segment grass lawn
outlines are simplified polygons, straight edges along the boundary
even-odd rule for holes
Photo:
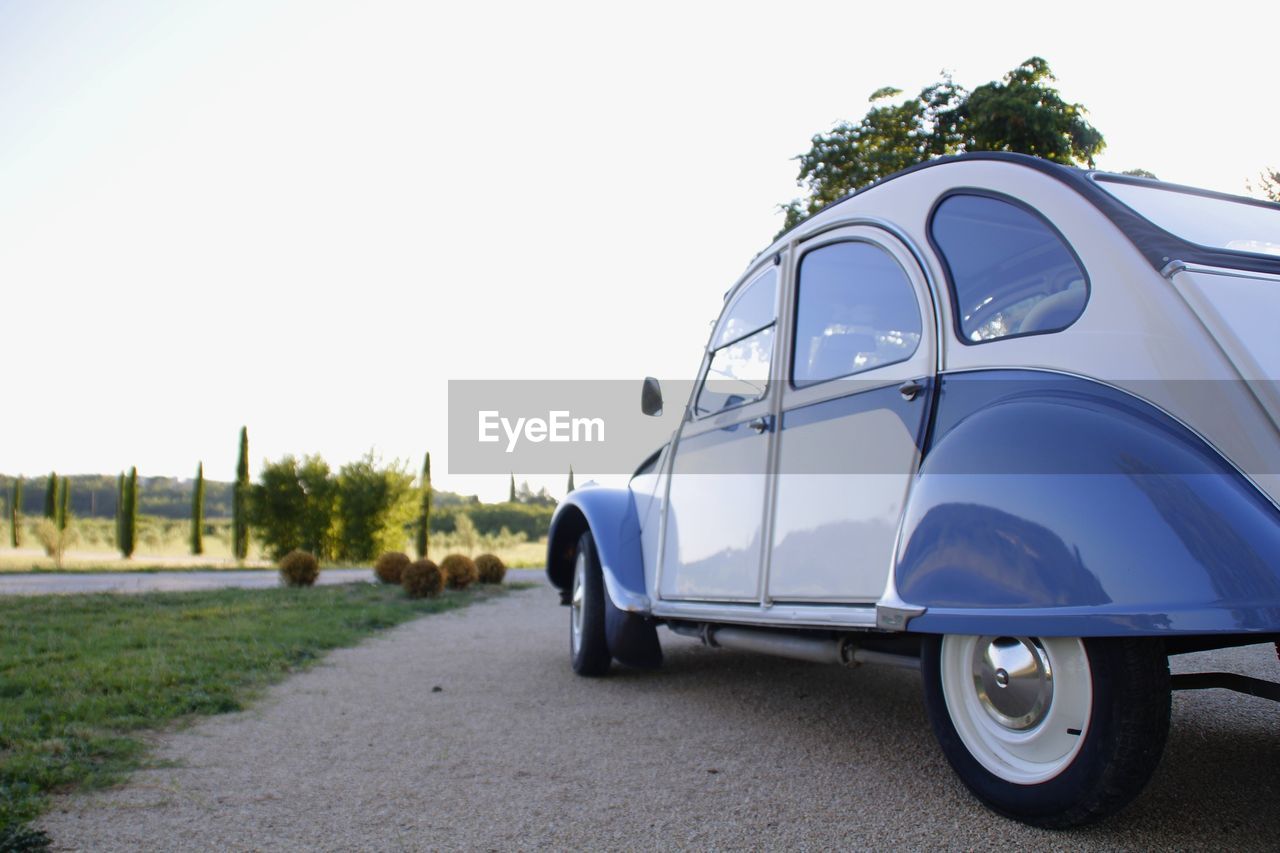
[[[329,649],[351,645],[367,635],[424,614],[452,609],[501,594],[505,589],[491,587],[446,593],[438,599],[409,600],[398,587],[353,584],[299,589],[231,589],[207,592],[0,597],[0,851],[40,845],[42,837],[24,826],[42,810],[46,794],[79,785],[99,786],[115,782],[145,759],[145,747],[138,734],[188,717],[238,710],[262,688],[311,663]]]

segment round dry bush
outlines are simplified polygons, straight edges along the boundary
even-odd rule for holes
[[[296,587],[311,586],[315,584],[320,571],[318,562],[315,556],[305,551],[295,549],[287,554],[280,560],[279,567],[281,577],[288,586]]]
[[[412,562],[408,556],[400,552],[387,552],[379,556],[374,566],[375,575],[383,584],[400,584],[403,570]]]
[[[506,567],[502,560],[494,554],[487,553],[476,557],[474,562],[477,570],[478,580],[480,584],[501,584],[505,575]]]
[[[464,589],[477,580],[477,570],[476,565],[470,557],[462,554],[450,554],[442,560],[440,567],[445,576],[447,585],[452,589]]]
[[[440,594],[444,586],[444,575],[440,567],[430,560],[422,559],[411,563],[402,570],[400,583],[408,597],[413,598],[434,597]]]

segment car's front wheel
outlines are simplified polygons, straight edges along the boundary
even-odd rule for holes
[[[948,635],[925,639],[921,662],[926,704],[933,729],[950,764],[974,794],[996,812],[1036,826],[1059,829],[1100,819],[1124,806],[1140,792],[1157,765],[1167,736],[1170,712],[1170,686],[1167,658],[1159,641],[1140,639],[1094,639]]]
[[[570,646],[572,667],[575,673],[584,676],[600,676],[608,672],[612,658],[607,642],[605,627],[605,595],[602,572],[592,535],[588,530],[579,539],[576,551],[570,601]]]

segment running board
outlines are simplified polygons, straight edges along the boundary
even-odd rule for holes
[[[799,634],[722,625],[668,622],[669,629],[678,634],[699,639],[707,646],[778,656],[817,663],[838,664],[854,667],[865,664],[885,665],[916,670],[920,668],[920,659],[913,655],[903,655],[862,648],[850,637],[821,638],[804,636]]]
[[[1192,690],[1221,688],[1280,702],[1280,683],[1272,682],[1238,674],[1221,672],[1177,674],[1171,676],[1171,689],[1176,690]]]

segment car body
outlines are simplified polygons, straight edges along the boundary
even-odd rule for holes
[[[549,535],[547,575],[571,605],[574,666],[583,674],[601,674],[612,660],[649,667],[662,660],[657,625],[719,645],[840,663],[885,662],[921,667],[931,721],[949,760],[972,790],[996,811],[1039,825],[1064,827],[1110,814],[1136,795],[1159,759],[1170,712],[1169,680],[1167,655],[1280,638],[1280,342],[1280,205],[1062,166],[1022,155],[990,153],[944,158],[910,169],[832,204],[780,237],[755,259],[727,295],[678,430],[623,489],[579,489],[558,507]],[[1213,683],[1275,697],[1276,687],[1222,679]],[[646,379],[645,410],[662,406],[658,383]]]

